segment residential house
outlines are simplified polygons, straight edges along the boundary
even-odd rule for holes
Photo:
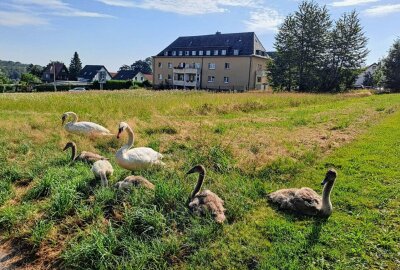
[[[120,70],[113,78],[113,80],[133,80],[137,73],[136,71],[132,70]]]
[[[101,76],[105,75],[105,80],[107,81],[112,79],[111,75],[105,67],[106,66],[100,65],[86,65],[79,73],[77,77],[78,81],[83,82],[89,82],[100,81]]]
[[[117,74],[117,75],[113,77],[113,80],[130,80],[132,81],[143,82],[149,79],[150,77],[152,80],[152,75],[150,74],[145,74],[141,72],[137,72],[133,70],[120,70]]]
[[[365,80],[368,75],[373,75],[377,69],[378,68],[378,64],[374,63],[373,64],[369,66],[360,74],[358,76],[354,84],[355,87],[364,87],[364,82]]]
[[[42,81],[47,83],[55,81],[64,81],[68,80],[69,76],[69,72],[67,68],[63,63],[59,62],[54,62],[48,64],[43,72],[41,79]]]
[[[153,57],[153,84],[155,88],[165,87],[170,88],[201,89],[237,90],[260,89],[265,89],[267,83],[266,64],[268,57],[265,49],[254,32],[236,33],[224,34],[217,32],[215,34],[209,35],[179,37],[157,55]]]

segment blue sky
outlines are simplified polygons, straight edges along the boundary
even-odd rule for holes
[[[103,64],[111,71],[117,71],[120,66],[157,54],[179,36],[211,34],[217,31],[225,33],[252,31],[256,33],[267,50],[273,50],[274,35],[283,18],[297,9],[299,1],[293,0],[0,0],[0,59],[45,65],[51,60],[63,61],[68,66],[74,51],[78,52],[84,64]],[[319,4],[327,6],[334,20],[343,13],[356,9],[359,13],[366,35],[369,39],[368,47],[371,52],[366,60],[368,65],[385,55],[394,39],[400,36],[400,0],[339,0],[329,1],[317,0]]]

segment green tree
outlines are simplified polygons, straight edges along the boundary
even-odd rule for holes
[[[145,74],[150,74],[152,73],[151,64],[150,66],[148,62],[142,60],[138,60],[131,65],[131,69],[135,71],[136,72],[141,72]]]
[[[8,84],[10,82],[8,78],[3,72],[0,68],[0,84]]]
[[[329,56],[325,65],[323,74],[325,74],[323,88],[329,91],[342,91],[352,87],[357,77],[361,71],[361,66],[365,63],[365,59],[369,52],[366,47],[368,40],[365,36],[358,15],[354,10],[350,13],[345,13],[337,20],[333,29],[330,34]]]
[[[71,59],[71,61],[69,67],[69,79],[72,80],[77,80],[77,77],[79,73],[82,69],[82,63],[77,52],[76,51]]]
[[[294,13],[295,26],[294,37],[297,43],[296,53],[298,57],[296,57],[298,88],[299,91],[316,91],[320,90],[322,72],[321,68],[326,60],[325,57],[328,50],[329,42],[329,30],[332,24],[328,11],[325,6],[321,7],[316,3],[304,1],[299,5],[299,10]]]
[[[29,64],[27,67],[27,72],[31,74],[40,78],[42,75],[44,69],[43,67],[39,65]]]
[[[326,61],[326,57],[329,46],[329,30],[332,24],[327,10],[325,6],[321,7],[315,2],[304,1],[299,5],[299,9],[294,14],[287,17],[278,32],[274,46],[277,52],[277,56],[274,63],[271,68],[272,84],[284,90],[312,91],[316,91],[320,90],[322,79],[322,68]]]
[[[386,87],[391,89],[400,90],[400,39],[397,39],[392,46],[389,51],[388,56],[384,59],[383,63],[384,63],[383,71],[385,79],[385,85]]]
[[[126,70],[132,70],[131,66],[125,64],[123,65],[119,68],[119,71]]]
[[[29,85],[36,84],[40,84],[41,82],[40,78],[30,73],[25,73],[23,74],[22,74],[21,78],[21,82],[26,84]]]
[[[298,56],[296,49],[296,40],[293,34],[295,30],[295,21],[293,16],[288,16],[280,27],[278,34],[276,36],[275,47],[277,51],[276,58],[275,60],[268,63],[269,77],[270,77],[271,85],[275,88],[282,90],[290,91],[294,89],[294,88],[297,83],[296,76],[296,60]]]

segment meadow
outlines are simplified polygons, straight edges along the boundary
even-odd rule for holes
[[[0,250],[12,254],[0,262],[1,267],[28,269],[315,269],[400,269],[400,162],[400,94],[372,95],[366,92],[331,95],[312,94],[266,93],[220,94],[191,91],[168,91],[160,92],[136,90],[112,92],[0,94]],[[135,132],[135,146],[149,146],[164,154],[167,168],[141,171],[142,175],[156,185],[155,191],[136,189],[127,194],[113,189],[113,184],[131,174],[115,164],[114,154],[125,141],[127,136],[95,139],[66,134],[61,125],[61,114],[67,111],[77,112],[79,119],[100,123],[116,134],[120,120],[129,123]],[[329,219],[302,217],[278,211],[267,203],[266,194],[281,188],[308,186],[321,193],[321,182],[328,168],[335,168],[339,173],[331,198],[335,209]],[[185,204],[198,178],[184,175],[195,164],[202,164],[208,169],[204,187],[217,193],[225,202],[227,221],[222,225],[215,223],[211,217],[200,218],[190,214]],[[110,158],[115,170],[108,188],[100,188],[100,182],[95,180],[87,163],[70,163],[70,153],[61,150],[68,141],[76,141],[79,150],[94,151]]]

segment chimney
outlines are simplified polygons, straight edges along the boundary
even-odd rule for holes
[[[216,35],[220,35],[221,33],[222,32],[218,31],[217,30]]]

